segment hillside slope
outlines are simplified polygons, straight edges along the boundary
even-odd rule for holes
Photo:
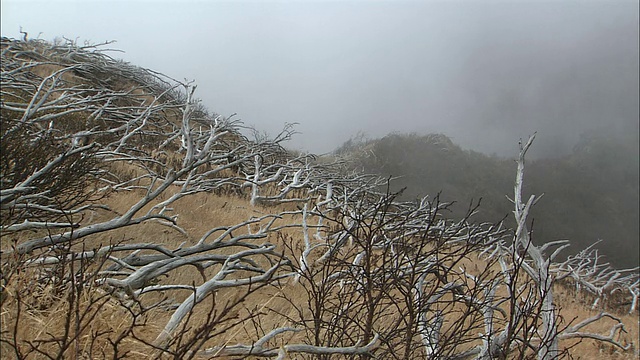
[[[3,358],[244,358],[248,357],[413,359],[528,358],[553,359],[601,354],[602,358],[621,359],[637,357],[638,272],[621,272],[600,263],[589,249],[565,262],[552,262],[560,243],[534,247],[526,229],[528,207],[516,191],[514,198],[519,230],[511,230],[499,222],[476,222],[471,213],[458,220],[448,216],[449,204],[426,197],[402,202],[384,178],[351,171],[347,162],[288,152],[281,145],[294,131],[288,126],[274,139],[251,141],[242,135],[240,122],[209,112],[195,97],[195,86],[108,57],[96,46],[80,47],[72,43],[57,44],[2,38],[1,117],[1,323],[0,352]],[[523,190],[520,176],[515,189]]]
[[[549,239],[569,239],[577,251],[601,240],[597,246],[608,261],[620,268],[636,268],[640,262],[639,180],[638,143],[637,135],[630,134],[628,138],[614,137],[603,131],[585,134],[568,157],[528,161],[526,192],[546,195],[537,205],[531,215],[535,222],[533,240],[543,242]],[[355,158],[356,166],[369,173],[398,177],[394,184],[396,189],[406,187],[404,195],[407,199],[441,192],[441,199],[459,202],[453,209],[452,217],[464,217],[469,201],[482,197],[482,206],[478,218],[484,221],[494,221],[507,215],[510,222],[511,205],[504,200],[504,195],[511,192],[515,162],[511,159],[501,159],[462,149],[445,136],[433,134],[424,136],[392,134],[383,138],[351,145],[350,156]]]

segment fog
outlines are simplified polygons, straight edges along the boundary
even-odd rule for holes
[[[274,135],[287,123],[297,122],[299,134],[288,145],[293,148],[318,153],[330,151],[360,131],[372,138],[393,132],[444,133],[464,148],[507,156],[517,154],[517,139],[538,131],[535,156],[549,156],[568,152],[584,131],[601,129],[638,137],[639,100],[638,1],[522,1],[307,2],[121,1],[34,2],[2,0],[1,35],[18,38],[20,25],[33,38],[51,40],[61,36],[91,42],[118,40],[109,47],[125,51],[111,55],[179,79],[196,80],[199,96],[210,110],[225,115],[235,114],[247,124]]]

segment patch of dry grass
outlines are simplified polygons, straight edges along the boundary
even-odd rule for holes
[[[178,223],[190,236],[186,236],[176,230],[156,222],[149,222],[90,237],[83,245],[87,248],[118,242],[155,242],[174,249],[184,242],[192,245],[209,229],[219,226],[229,226],[278,209],[269,207],[251,207],[247,200],[236,196],[203,193],[179,200],[172,205],[174,213],[179,214]],[[250,313],[259,313],[259,319],[248,320],[223,332],[204,346],[244,343],[260,336],[260,331],[288,325],[287,316],[295,317],[295,307],[304,308],[308,296],[300,284],[289,280],[281,282],[280,288],[270,286],[263,288],[249,296],[233,309],[234,313],[225,314],[230,324],[234,319],[251,318]],[[69,300],[63,296],[54,294],[51,287],[22,282],[18,279],[28,279],[30,269],[24,272],[14,280],[13,287],[7,287],[9,300],[4,303],[1,315],[3,333],[15,330],[16,306],[14,294],[21,288],[31,290],[23,294],[21,315],[17,332],[18,337],[33,344],[61,336],[69,309]],[[91,310],[97,307],[91,300],[100,295],[100,289],[96,288],[87,293],[82,293],[78,305],[82,312],[93,314],[91,323],[71,346],[70,354],[74,353],[76,346],[86,351],[91,345],[94,353],[111,354],[109,342],[128,329],[132,319],[116,298],[110,298],[97,310]],[[564,325],[575,318],[580,320],[597,314],[601,310],[590,310],[591,299],[582,299],[581,294],[563,286],[556,286],[555,296]],[[564,341],[561,346],[571,346],[571,355],[578,359],[631,359],[637,358],[633,351],[624,353],[611,345],[589,340],[583,340],[577,344],[573,341]],[[170,312],[154,308],[136,321],[145,326],[135,327],[135,335],[151,343],[171,316]],[[228,303],[242,295],[237,290],[227,289],[217,292],[215,297],[196,306],[189,324],[194,327],[202,324],[211,308],[211,301],[215,301],[217,306]],[[98,210],[93,216],[92,222],[103,221],[129,208],[141,194],[134,192],[112,194],[107,202],[113,211]],[[196,284],[202,282],[200,271],[192,267],[184,267],[171,272],[170,276],[160,279],[161,284],[182,283],[192,281]],[[634,350],[638,339],[638,314],[617,313],[625,324],[626,333],[620,338],[623,343],[634,343]],[[301,250],[302,235],[299,229],[287,229],[287,236],[271,237],[269,241],[276,243],[287,241],[293,249],[299,248],[291,257],[298,257]],[[142,351],[139,341],[128,338],[121,343],[120,349],[137,358],[148,358],[154,352]],[[587,329],[600,333],[608,333],[612,322],[603,320]],[[472,272],[484,270],[477,259],[467,259],[460,263]],[[288,334],[279,341],[302,341],[301,334]],[[92,344],[91,339],[96,332],[106,333],[98,341]],[[184,291],[173,300],[180,301],[189,296],[189,291]],[[56,345],[48,344],[42,350],[55,352]],[[216,267],[207,270],[205,275],[210,276],[216,272]],[[159,295],[146,299],[146,303],[161,299]],[[4,354],[11,354],[4,343],[1,349]],[[291,298],[299,301],[294,308],[291,303]],[[293,219],[281,219],[282,224]],[[289,301],[283,300],[285,294]],[[617,312],[611,308],[607,311]]]

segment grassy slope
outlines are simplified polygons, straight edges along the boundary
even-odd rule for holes
[[[213,227],[238,223],[252,216],[259,215],[274,209],[252,208],[245,199],[221,195],[203,194],[177,202],[174,207],[176,212],[181,214],[180,224],[194,236],[187,237],[158,224],[150,223],[115,232],[94,241],[105,243],[109,241],[156,240],[170,248],[180,246],[184,241],[193,242],[202,234]],[[280,298],[285,292],[291,299],[298,299],[301,306],[306,301],[305,292],[299,285],[287,284],[280,289],[265,288],[248,299],[243,305],[251,309],[256,308],[261,309],[265,314],[261,319],[262,324],[266,329],[289,325],[286,320],[275,312],[290,316],[294,315],[292,306]],[[40,312],[29,311],[20,326],[26,338],[37,339],[49,333],[60,333],[65,307],[64,299],[52,300],[55,305]],[[561,310],[560,314],[565,321],[561,326],[575,319],[583,319],[597,314],[603,310],[599,307],[591,311],[592,300],[584,293],[562,286],[556,286],[556,301]],[[589,340],[584,340],[571,349],[571,354],[577,359],[635,359],[634,353],[622,353],[612,346]],[[127,325],[121,321],[118,315],[121,310],[115,303],[105,309],[95,321],[94,329],[110,329],[117,332]],[[146,327],[141,330],[140,334],[151,342],[169,318],[167,312],[154,312],[147,321]],[[624,342],[636,342],[639,333],[637,313],[630,315],[621,312],[617,314],[626,325],[627,334],[623,336]],[[230,344],[247,342],[253,335],[251,326],[247,326],[244,330],[236,329],[221,336]],[[180,269],[160,282],[169,284],[200,276],[197,271],[190,269]],[[136,199],[131,194],[118,194],[109,199],[107,203],[115,209],[123,209]],[[193,318],[204,317],[209,308],[209,302],[205,302],[196,308]],[[607,332],[612,323],[608,320],[587,329],[597,332]],[[215,300],[222,303],[237,295],[229,291],[224,291]],[[2,314],[2,324],[12,323],[11,312],[4,310]],[[140,358],[148,357],[148,353],[136,353],[138,346],[131,343],[133,354]],[[574,342],[564,342],[563,346],[572,346]],[[608,308],[616,314],[615,308]],[[47,294],[37,294],[43,298]],[[39,329],[36,334],[32,329]]]
[[[247,200],[235,197],[203,194],[181,201],[175,206],[176,212],[181,214],[181,223],[185,229],[193,232],[197,236],[205,232],[211,227],[238,223],[252,216],[257,216],[274,210],[267,208],[253,208],[249,205]],[[557,303],[561,310],[560,314],[565,321],[564,326],[570,322],[575,323],[574,319],[583,319],[596,315],[603,310],[599,307],[591,309],[593,301],[586,293],[577,291],[573,287],[556,286],[556,296]],[[595,342],[591,340],[585,340],[570,351],[576,359],[632,359],[637,358],[631,353],[624,354],[612,346]],[[246,305],[250,307],[259,307],[272,308],[278,311],[286,313],[291,310],[290,306],[276,297],[280,293],[287,293],[291,298],[304,300],[304,291],[295,285],[287,285],[282,289],[277,291],[265,289],[265,294],[259,294]],[[126,233],[126,237],[161,237],[163,242],[176,247],[186,239],[182,235],[166,231],[166,228],[151,224]],[[624,337],[626,342],[635,342],[639,337],[639,329],[638,314],[625,314],[626,307],[613,306],[606,309],[620,316],[625,324],[628,333]],[[272,325],[279,326],[286,325],[280,316],[267,317],[263,320],[267,328]],[[606,321],[586,329],[601,333],[608,331],[613,322]],[[241,332],[236,332],[229,339],[230,343],[241,342],[246,339]],[[191,274],[182,272],[174,276],[194,276],[195,272]],[[124,199],[117,197],[113,199],[115,205]],[[160,327],[163,322],[159,322],[156,326]],[[565,343],[566,347],[574,343]],[[128,196],[127,202],[131,200]]]
[[[175,214],[180,214],[179,223],[189,236],[156,223],[152,222],[122,229],[93,237],[83,245],[88,248],[114,242],[159,242],[170,248],[178,247],[185,242],[194,243],[200,236],[213,227],[240,223],[251,217],[286,209],[285,204],[275,208],[252,207],[246,198],[224,194],[202,193],[179,200],[173,206]],[[36,340],[50,334],[60,334],[63,330],[63,321],[67,303],[66,299],[47,292],[47,288],[35,288],[29,301],[48,304],[41,309],[33,308],[24,311],[20,318],[17,331],[27,339]],[[287,325],[286,315],[292,315],[292,306],[280,298],[284,294],[298,301],[298,305],[305,306],[305,290],[298,285],[287,282],[280,288],[264,288],[247,299],[237,311],[241,313],[244,308],[262,310],[261,325],[266,329]],[[563,309],[561,314],[566,321],[578,317],[583,318],[597,312],[589,310],[589,303],[580,300],[581,293],[558,287],[558,305]],[[612,346],[585,341],[573,349],[572,353],[576,358],[629,359],[635,358],[632,354],[619,354]],[[113,301],[109,301],[92,322],[92,330],[111,330],[116,332],[126,326],[121,315],[122,309]],[[167,312],[155,311],[147,316],[145,327],[140,328],[138,335],[151,342],[168,318]],[[123,212],[144,193],[133,191],[113,194],[104,201],[116,212]],[[216,342],[221,339],[230,344],[247,341],[252,338],[252,324],[248,323],[243,327],[237,327],[220,335]],[[194,268],[182,268],[159,281],[165,284],[201,276]],[[0,313],[3,331],[15,329],[15,310],[9,301]],[[626,341],[635,341],[638,337],[638,314],[622,316],[627,326]],[[133,343],[124,343],[134,357],[144,358],[154,354],[143,352]],[[221,303],[239,295],[234,291],[221,291],[214,300]],[[209,305],[205,302],[196,308],[194,315],[195,323],[206,314]],[[99,211],[88,221],[97,222],[113,216],[113,212]],[[11,356],[3,343],[2,356]],[[268,239],[280,244],[283,251],[282,238]],[[34,285],[20,282],[12,284],[17,287]],[[291,219],[283,218],[283,224]],[[294,335],[288,340],[296,340]],[[296,258],[297,254],[288,254]]]

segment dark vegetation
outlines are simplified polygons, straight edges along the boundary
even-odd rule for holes
[[[636,267],[639,261],[639,188],[638,133],[632,133],[625,137],[609,135],[604,131],[583,134],[571,154],[562,157],[533,160],[528,163],[526,193],[545,194],[545,199],[539,203],[533,211],[533,240],[541,239],[548,240],[569,239],[577,250],[602,240],[597,246],[608,262],[617,267]],[[481,210],[477,215],[479,220],[490,221],[505,217],[508,222],[512,221],[510,204],[503,197],[513,189],[512,176],[516,165],[513,160],[486,155],[461,148],[445,135],[433,134],[422,136],[414,134],[392,134],[377,140],[350,140],[335,152],[353,157],[358,168],[370,173],[399,177],[393,182],[394,190],[407,187],[402,196],[407,199],[440,193],[440,198],[446,201],[458,201],[451,209],[451,216],[458,218],[464,216],[470,201],[482,198]]]

